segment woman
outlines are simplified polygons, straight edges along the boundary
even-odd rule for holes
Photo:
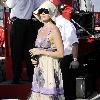
[[[53,22],[52,20],[51,9],[42,8],[38,10],[38,12],[39,18],[44,25],[39,29],[35,45],[37,47],[29,50],[31,56],[35,56],[38,55],[38,61],[31,59],[32,63],[36,65],[34,69],[34,72],[32,86],[32,93],[30,98],[28,99],[31,100],[65,100],[64,97],[63,85],[62,76],[61,70],[59,66],[59,58],[62,58],[64,55],[64,50],[62,41],[60,32],[59,30]]]

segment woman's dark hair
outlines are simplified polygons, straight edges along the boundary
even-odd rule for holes
[[[51,22],[56,25],[55,20],[54,22],[51,18]]]

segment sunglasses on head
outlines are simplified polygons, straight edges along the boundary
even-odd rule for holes
[[[43,14],[41,13],[49,14],[49,13],[48,9],[42,8],[38,10],[38,14]]]

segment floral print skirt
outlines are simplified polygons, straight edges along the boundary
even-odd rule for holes
[[[41,56],[39,59],[39,63],[37,67],[34,68],[34,72],[32,86],[32,92],[30,97],[29,100],[65,100],[64,96],[63,83],[61,70],[60,68],[58,59],[46,56]]]

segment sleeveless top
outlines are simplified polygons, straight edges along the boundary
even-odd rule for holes
[[[56,49],[56,47],[54,43],[54,39],[51,37],[52,38],[47,37],[49,36],[51,32],[51,28],[46,34],[41,41],[40,43],[39,41],[39,37],[37,35],[37,38],[35,42],[35,47],[42,49],[44,49],[50,51],[55,51]],[[41,34],[42,28],[40,28],[40,31],[39,29],[38,34]]]

